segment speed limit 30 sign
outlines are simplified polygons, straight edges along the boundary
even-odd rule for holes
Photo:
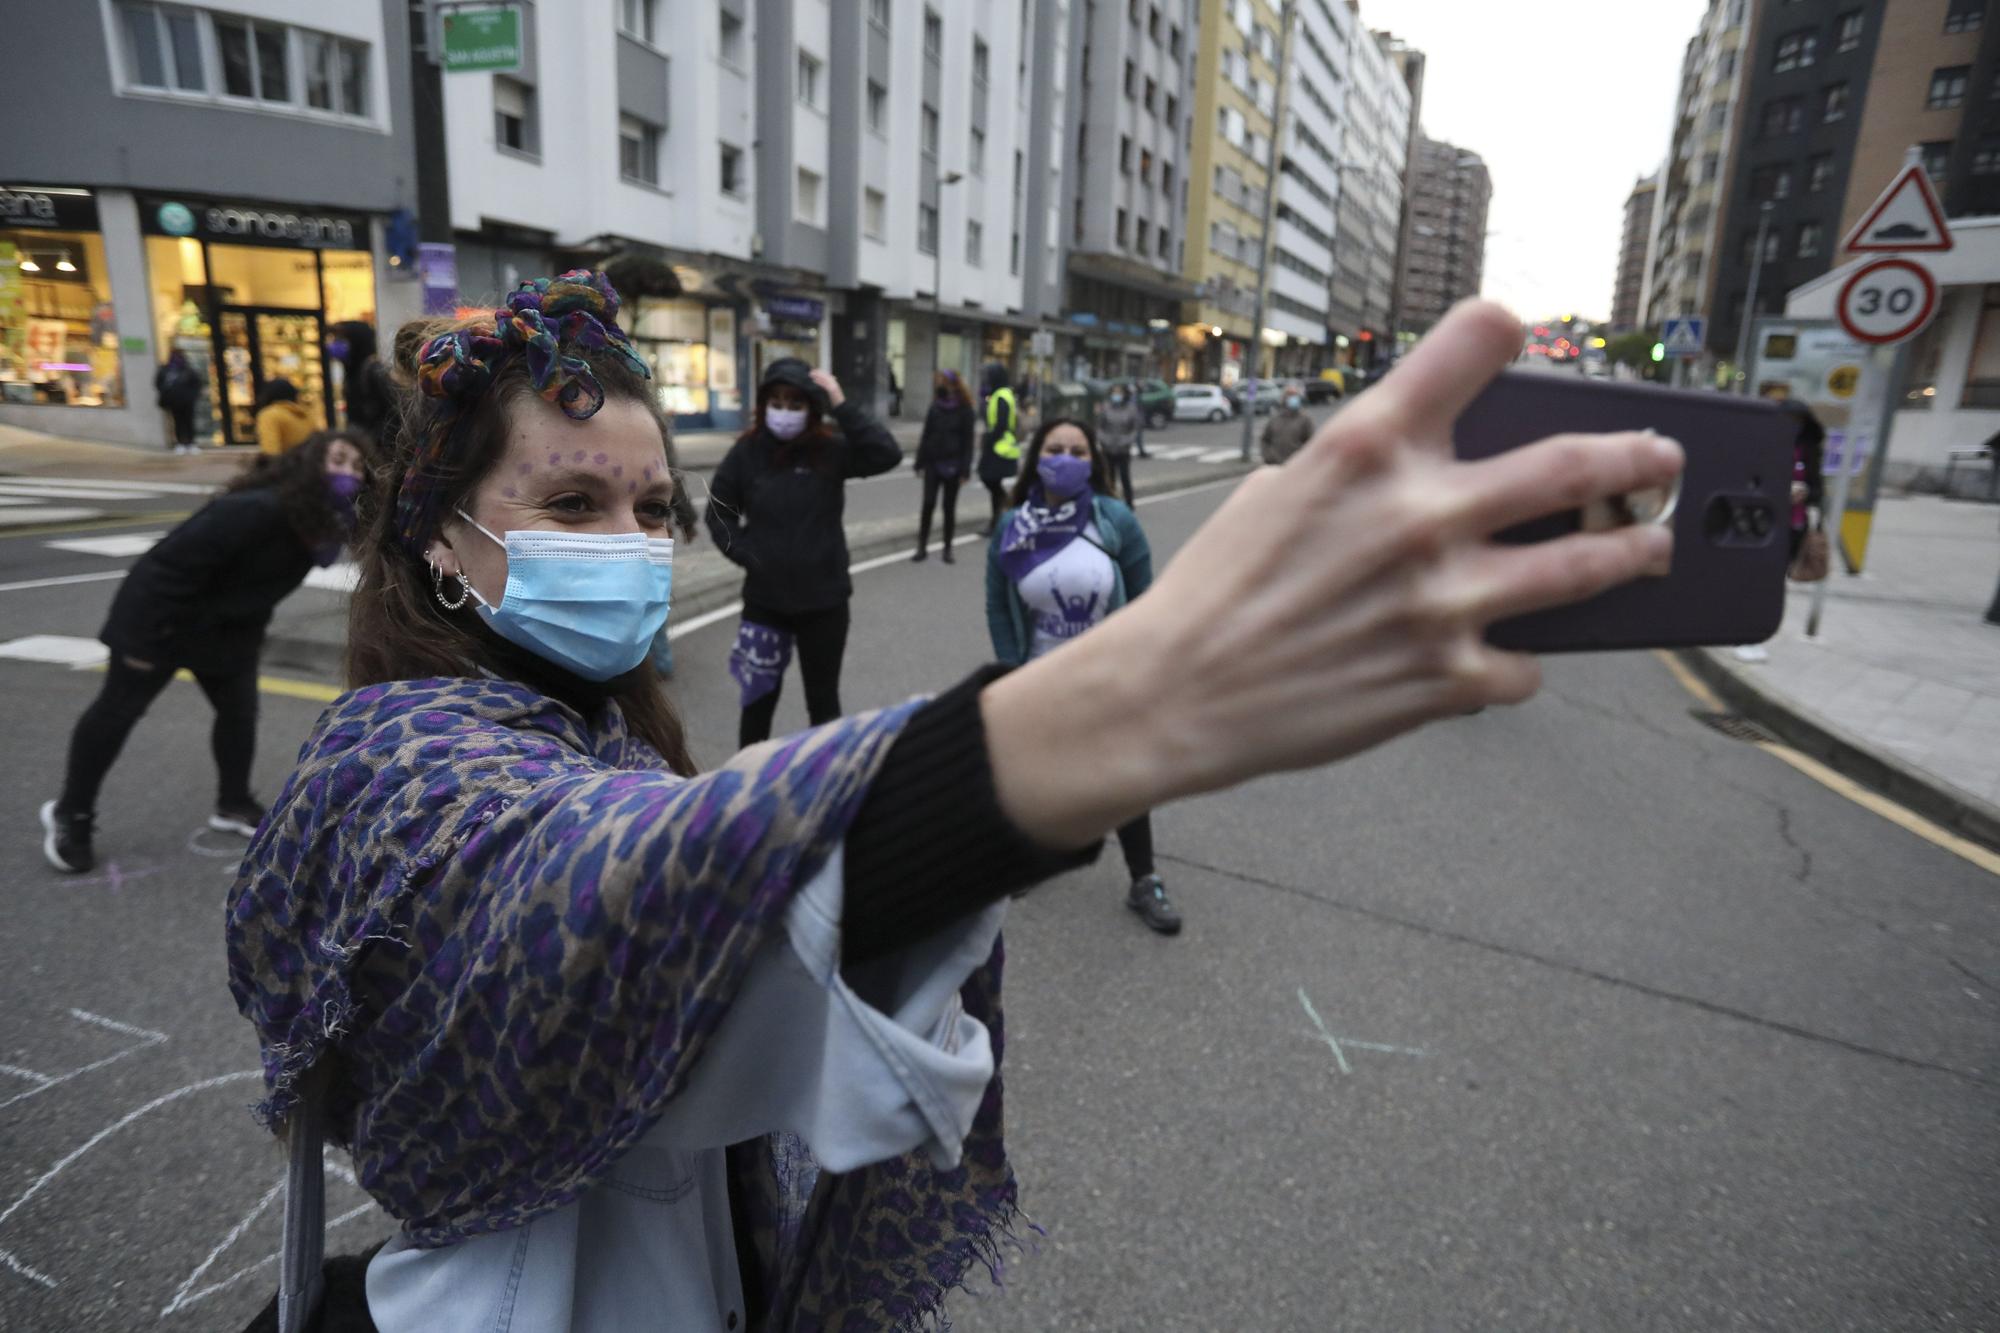
[[[1934,278],[1922,264],[1905,257],[1879,259],[1860,268],[1847,279],[1839,294],[1837,312],[1840,323],[1856,340],[1876,344],[1893,344],[1914,335],[1930,321],[1938,303],[1938,290]]]

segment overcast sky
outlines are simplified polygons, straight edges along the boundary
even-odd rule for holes
[[[1654,170],[1667,151],[1681,57],[1706,7],[1703,0],[1596,0],[1523,5],[1494,0],[1361,0],[1364,24],[1405,38],[1428,56],[1420,119],[1427,135],[1479,153],[1494,178],[1482,294],[1506,303],[1525,319],[1569,314],[1608,319],[1626,194],[1637,176]]]

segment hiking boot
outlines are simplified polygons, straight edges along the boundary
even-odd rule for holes
[[[1182,918],[1169,901],[1161,877],[1157,874],[1150,874],[1134,880],[1128,893],[1127,906],[1141,917],[1147,926],[1160,933],[1169,935],[1178,934],[1182,925]]]
[[[253,837],[266,813],[265,808],[252,800],[221,802],[208,820],[208,827],[214,830],[238,834],[246,838]]]
[[[83,873],[94,868],[95,863],[92,839],[94,828],[94,814],[86,812],[71,812],[60,810],[57,802],[52,800],[41,806],[40,820],[45,832],[43,848],[47,860],[53,868],[66,873]]]

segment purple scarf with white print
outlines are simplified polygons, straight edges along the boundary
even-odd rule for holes
[[[729,672],[739,685],[739,708],[747,708],[753,703],[778,689],[792,656],[794,639],[790,632],[758,624],[747,620],[741,622],[738,636],[730,654]]]
[[[998,560],[1002,572],[1017,585],[1039,566],[1059,553],[1071,542],[1086,531],[1093,519],[1093,493],[1087,486],[1075,496],[1054,505],[1049,503],[1041,486],[1036,483],[1027,502],[1015,512],[1004,531]]]

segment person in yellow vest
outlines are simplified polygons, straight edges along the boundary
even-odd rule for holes
[[[1007,503],[1006,482],[1018,472],[1020,457],[1018,408],[1005,365],[990,363],[983,369],[981,386],[986,423],[977,470],[981,481],[990,494],[991,515],[982,535],[991,536]]]
[[[299,391],[293,383],[282,377],[274,377],[265,381],[258,391],[255,424],[260,454],[274,456],[285,454],[305,440],[316,428],[308,411],[299,401]]]

